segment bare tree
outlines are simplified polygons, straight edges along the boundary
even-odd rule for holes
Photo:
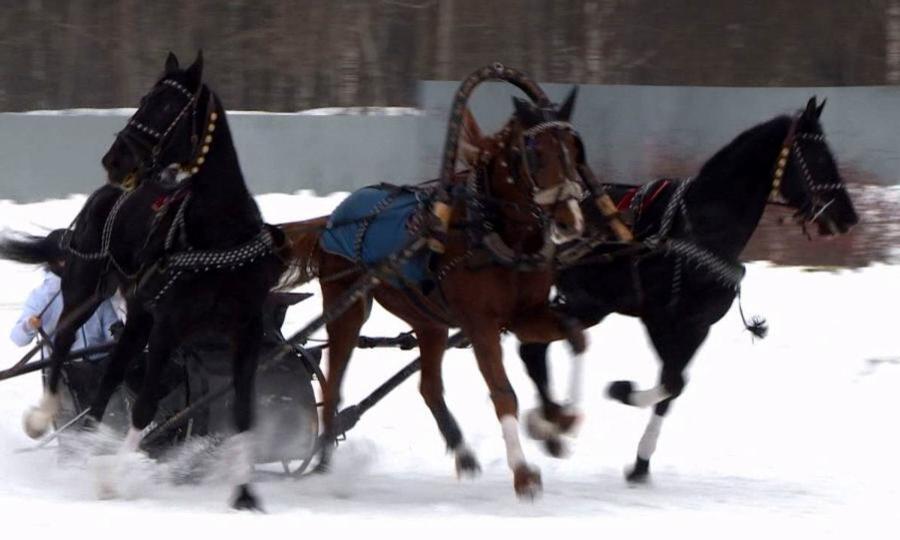
[[[0,27],[0,110],[130,105],[147,80],[158,74],[164,52],[174,50],[187,62],[199,47],[206,51],[208,75],[230,107],[281,110],[338,105],[413,105],[417,79],[457,80],[476,67],[497,59],[527,72],[538,80],[556,82],[712,85],[785,85],[900,84],[900,0],[835,0],[826,3],[816,0],[754,3],[741,0],[720,0],[714,3],[691,0],[357,0],[116,0],[25,0],[5,3]]]
[[[887,83],[895,85],[900,84],[900,0],[889,0],[886,12],[885,22],[886,44],[885,64],[886,62],[885,79]]]

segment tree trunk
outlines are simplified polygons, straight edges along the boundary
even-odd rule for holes
[[[887,84],[897,85],[900,84],[900,0],[889,0],[886,12],[885,22],[886,26],[886,52],[885,56],[886,64],[886,73],[885,80]]]

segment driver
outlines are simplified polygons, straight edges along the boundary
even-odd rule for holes
[[[65,264],[65,255],[60,246],[60,241],[65,230],[61,229],[53,231],[44,238],[45,249],[56,254],[52,262],[45,266],[45,273],[43,282],[29,294],[19,318],[11,329],[10,338],[17,345],[21,347],[30,344],[39,334],[46,339],[52,338],[63,308],[63,300],[61,292],[61,274]],[[111,299],[104,300],[94,313],[76,333],[72,351],[105,344],[113,341],[112,326],[120,321]],[[49,347],[45,345],[43,353],[49,354]],[[89,360],[98,360],[96,355]]]

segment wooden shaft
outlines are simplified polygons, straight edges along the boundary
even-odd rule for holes
[[[630,242],[634,239],[632,231],[620,220],[618,209],[608,194],[604,193],[602,195],[595,197],[594,202],[601,213],[607,220],[610,227],[620,240],[626,242]]]

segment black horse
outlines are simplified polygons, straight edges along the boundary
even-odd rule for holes
[[[74,330],[82,325],[101,301],[120,289],[126,293],[128,319],[89,411],[94,422],[100,422],[110,396],[123,379],[128,363],[147,345],[148,351],[144,382],[133,409],[131,426],[124,443],[124,451],[137,451],[142,431],[156,415],[159,379],[172,352],[188,340],[205,334],[228,335],[233,350],[234,420],[237,432],[233,444],[239,471],[233,505],[237,508],[258,508],[249,486],[253,457],[248,432],[252,424],[252,394],[262,333],[262,304],[286,267],[278,252],[284,236],[278,230],[263,223],[259,210],[244,182],[223,107],[215,94],[202,81],[202,55],[188,69],[181,69],[174,54],[169,54],[162,77],[158,80],[102,159],[109,183],[92,194],[79,215],[65,244],[68,254],[62,281],[64,308],[53,348],[51,372],[41,405],[25,414],[26,429],[35,436],[45,433],[57,410],[60,362],[72,346]],[[26,262],[42,262],[38,242],[6,237],[0,245],[0,256]]]
[[[649,465],[665,414],[686,385],[684,371],[714,323],[720,320],[728,311],[738,293],[744,270],[738,259],[768,204],[786,205],[796,210],[795,216],[802,227],[815,223],[821,235],[843,234],[859,221],[824,137],[819,120],[823,107],[812,98],[796,117],[780,116],[747,130],[713,156],[694,178],[676,182],[658,181],[631,192],[624,186],[609,186],[612,195],[633,197],[630,207],[635,214],[635,235],[650,248],[642,254],[619,257],[599,249],[557,274],[560,309],[591,327],[613,312],[641,318],[662,364],[659,386],[638,392],[630,381],[615,381],[608,389],[609,396],[625,404],[655,409],[638,447],[636,463],[627,474],[628,481],[645,481],[649,474]],[[560,449],[558,434],[570,428],[574,414],[554,402],[548,391],[547,344],[522,344],[519,352],[541,396],[542,409],[530,416],[531,435],[545,439],[552,454]],[[761,326],[750,327],[762,335]]]

